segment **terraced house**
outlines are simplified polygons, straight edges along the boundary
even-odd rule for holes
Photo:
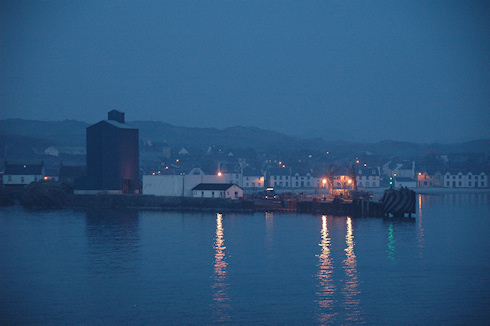
[[[449,188],[488,188],[488,174],[483,171],[474,170],[472,171],[452,170],[448,170],[444,175],[444,187]]]

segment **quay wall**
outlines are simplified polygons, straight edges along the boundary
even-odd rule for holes
[[[341,216],[346,216],[359,217],[363,216],[370,217],[384,217],[383,207],[384,209],[384,203],[366,200],[343,201],[337,200],[332,201],[301,201],[297,203],[297,211],[299,212],[328,215]]]
[[[254,211],[253,201],[233,200],[225,198],[201,198],[185,197],[165,196],[145,195],[123,194],[98,194],[96,195],[70,195],[63,206],[77,208],[129,208],[152,209],[183,210],[197,210],[204,211],[208,210],[233,211]]]

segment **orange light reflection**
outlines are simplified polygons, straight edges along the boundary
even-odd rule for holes
[[[347,246],[345,250],[346,257],[343,262],[346,280],[342,290],[343,297],[345,301],[346,313],[346,323],[357,323],[361,322],[360,317],[360,299],[358,298],[359,290],[359,282],[357,272],[357,265],[356,256],[354,250],[355,245],[353,232],[352,221],[351,217],[347,217],[346,223],[347,229],[345,238]]]
[[[224,322],[228,322],[231,320],[230,311],[230,299],[228,296],[227,292],[229,285],[227,281],[227,273],[226,268],[228,264],[226,261],[225,251],[226,247],[224,243],[224,231],[222,221],[223,219],[222,214],[218,213],[216,220],[216,228],[214,248],[215,252],[213,282],[212,286],[214,306],[213,307],[213,312],[215,321],[220,323]]]
[[[335,286],[332,279],[332,274],[334,269],[333,262],[330,251],[331,240],[329,236],[327,221],[327,216],[323,215],[322,220],[321,241],[319,245],[321,248],[321,252],[318,263],[319,269],[317,276],[320,288],[317,294],[318,297],[319,313],[318,317],[320,324],[325,324],[332,323],[336,314],[334,311],[332,306],[334,302]]]

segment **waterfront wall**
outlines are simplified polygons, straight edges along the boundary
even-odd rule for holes
[[[225,198],[199,198],[185,197],[165,196],[143,195],[119,194],[120,195],[102,194],[97,195],[72,195],[68,197],[64,207],[89,208],[133,208],[156,209],[179,210],[197,210],[204,211],[208,210],[217,211],[254,211],[254,206],[252,201],[238,201]]]

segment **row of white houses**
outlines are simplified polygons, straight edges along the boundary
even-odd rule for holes
[[[440,171],[430,172],[426,171],[418,173],[417,182],[417,187],[423,188],[424,187],[433,187],[456,188],[488,188],[488,174],[482,171],[466,171],[454,170],[452,171],[447,171],[444,173]]]
[[[214,175],[205,174],[200,168],[194,168],[188,174],[170,175],[143,175],[143,194],[149,194],[163,196],[193,196],[210,197],[215,196],[220,197],[224,193],[210,193],[194,188],[201,184],[233,184],[246,191],[251,192],[255,190],[259,191],[267,187],[272,187],[278,189],[303,191],[309,189],[323,189],[328,188],[327,180],[326,176],[315,177],[309,172],[301,173],[299,172],[293,173],[288,169],[276,169],[270,170],[266,173],[251,173],[251,171],[226,173],[227,172],[219,172]],[[379,169],[361,168],[356,171],[356,179],[359,188],[373,188],[380,187],[380,180]],[[352,189],[353,185],[352,177],[338,172],[333,177],[333,187],[339,189]],[[195,192],[199,190],[201,193]]]
[[[271,169],[264,173],[253,170],[246,170],[242,172],[221,172],[214,175],[205,174],[200,168],[194,168],[186,175],[143,175],[143,193],[156,195],[169,196],[228,197],[227,191],[222,190],[215,193],[202,190],[199,194],[194,188],[200,184],[233,184],[242,190],[235,196],[235,190],[231,191],[229,197],[243,197],[243,191],[255,190],[259,191],[267,187],[273,187],[278,189],[303,191],[307,189],[317,189],[328,188],[326,175],[314,176],[310,171],[300,172],[293,172],[287,168]],[[418,187],[469,188],[489,188],[488,175],[485,171],[471,171],[449,170],[444,172],[438,171],[428,171],[418,172],[415,178],[402,177],[395,174],[392,178],[394,187],[406,186],[413,188]],[[36,165],[6,164],[3,173],[3,187],[12,189],[25,186],[31,182],[46,179],[43,164]],[[355,169],[355,180],[359,189],[380,188],[380,168],[373,168],[363,167]],[[341,170],[334,173],[333,178],[333,187],[337,189],[352,189],[354,181],[347,172]]]

